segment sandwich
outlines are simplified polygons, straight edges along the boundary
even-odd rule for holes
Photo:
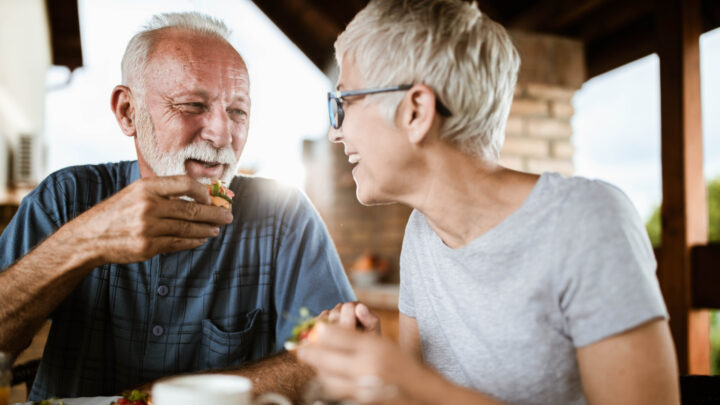
[[[229,189],[224,186],[220,180],[216,180],[210,184],[206,185],[211,199],[211,204],[217,206],[226,208],[231,210],[232,204],[232,198],[234,197],[234,193]]]
[[[300,308],[300,320],[297,325],[293,328],[291,336],[284,344],[284,348],[288,351],[294,351],[298,346],[300,344],[305,341],[312,342],[316,339],[316,332],[314,328],[318,324],[326,321],[327,320],[311,316],[307,308]]]

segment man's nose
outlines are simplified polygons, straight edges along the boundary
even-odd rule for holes
[[[222,108],[212,108],[207,114],[205,124],[201,134],[202,138],[212,143],[214,147],[221,148],[231,144],[232,140],[230,125],[230,119],[226,111]]]

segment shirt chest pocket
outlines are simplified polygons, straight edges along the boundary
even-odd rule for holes
[[[202,324],[202,334],[201,343],[196,358],[196,369],[210,369],[240,365],[247,361],[255,359],[260,347],[265,345],[262,338],[261,333],[257,333],[260,328],[261,309],[256,309],[238,317],[238,322],[233,322],[230,327],[221,327],[210,319],[203,319]]]

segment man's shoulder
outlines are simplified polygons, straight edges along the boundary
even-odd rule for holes
[[[308,201],[307,197],[302,191],[295,187],[284,184],[276,180],[267,178],[241,175],[234,177],[230,184],[230,189],[234,192],[235,196],[234,201],[244,204],[247,203],[259,203],[265,205],[269,204],[276,205],[286,203],[290,201],[295,202],[304,202]]]
[[[100,194],[104,196],[115,192],[122,188],[130,182],[135,162],[131,161],[98,164],[70,166],[56,171],[47,176],[33,191],[30,196],[38,198],[42,195],[50,196],[55,195],[76,195],[80,193],[85,195]]]

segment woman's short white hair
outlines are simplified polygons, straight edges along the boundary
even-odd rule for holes
[[[143,74],[149,60],[162,31],[169,28],[176,28],[189,30],[198,34],[217,37],[229,42],[231,31],[221,20],[196,12],[183,12],[181,13],[167,13],[154,15],[141,31],[134,35],[128,43],[121,63],[122,77],[122,84],[142,91],[144,87]]]
[[[372,0],[350,23],[335,43],[336,56],[339,66],[344,58],[350,58],[368,87],[423,83],[433,89],[437,97],[453,114],[444,121],[441,137],[457,145],[461,150],[490,161],[497,161],[504,140],[506,124],[514,93],[520,61],[519,55],[505,29],[482,13],[476,5],[459,0]],[[381,98],[380,105],[388,121],[392,122],[403,93],[389,93],[375,96]]]

